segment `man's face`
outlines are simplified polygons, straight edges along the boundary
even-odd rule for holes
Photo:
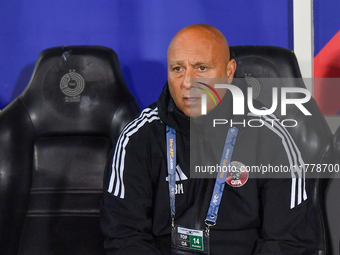
[[[217,40],[205,33],[201,33],[195,30],[189,31],[181,34],[174,39],[169,47],[168,56],[168,81],[170,92],[177,106],[186,116],[193,117],[197,117],[201,115],[201,98],[202,90],[193,87],[204,87],[197,84],[190,84],[190,78],[225,78],[232,77],[236,66],[234,60],[228,62],[228,56],[225,52],[225,47]],[[208,95],[207,100],[207,112],[211,111],[216,105]],[[226,89],[215,89],[221,98],[225,95]],[[208,85],[214,86],[213,83]]]

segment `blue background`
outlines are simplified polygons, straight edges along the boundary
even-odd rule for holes
[[[314,40],[315,47],[314,56],[318,54],[323,47],[329,42],[340,29],[340,18],[339,20],[340,0],[314,0],[313,8],[314,10],[314,31],[315,35]]]
[[[125,79],[129,87],[140,103],[143,108],[156,100],[167,78],[166,52],[171,38],[182,28],[193,23],[207,23],[217,27],[226,35],[230,45],[273,45],[293,49],[292,26],[292,1],[282,0],[269,1],[265,0],[212,1],[202,0],[174,0],[170,1],[152,0],[99,0],[95,1],[65,0],[54,1],[28,0],[15,0],[11,1],[1,1],[0,10],[0,110],[22,92],[29,82],[37,56],[44,49],[57,46],[74,45],[99,45],[109,47],[115,50],[118,54]]]

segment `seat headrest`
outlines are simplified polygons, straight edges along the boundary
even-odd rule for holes
[[[291,50],[279,47],[271,46],[231,46],[230,49],[231,58],[235,58],[238,65],[235,73],[235,77],[240,77],[249,76],[263,78],[301,78],[301,75],[297,60],[294,53]]]
[[[122,74],[117,55],[112,49],[98,46],[69,46],[65,47],[58,47],[47,49],[41,52],[36,63],[32,77],[26,89],[20,97],[26,108],[29,114],[36,131],[40,131],[45,133],[82,132],[97,133],[109,129],[110,123],[115,110],[126,100],[132,100],[133,97],[126,85]]]
[[[230,48],[231,58],[235,58],[237,65],[235,77],[245,78],[248,86],[253,88],[253,98],[261,102],[269,109],[272,105],[272,92],[273,88],[278,88],[278,99],[279,103],[274,114],[281,118],[281,102],[280,98],[281,94],[281,87],[287,87],[306,88],[306,87],[302,78],[295,54],[290,50],[284,48],[271,46],[232,46]],[[298,112],[298,108],[289,104],[286,108],[291,109],[289,115],[294,115]],[[298,98],[304,96],[299,93],[288,93],[287,98]]]

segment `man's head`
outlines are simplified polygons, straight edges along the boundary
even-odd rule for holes
[[[228,43],[225,37],[219,30],[212,26],[204,24],[199,24],[186,27],[179,31],[172,40],[169,46],[167,55],[168,63],[168,80],[170,92],[178,108],[186,115],[190,117],[196,117],[201,115],[201,90],[191,87],[190,82],[190,78],[226,78],[226,82],[231,82],[236,68],[236,64],[235,60],[230,60],[230,56]],[[216,106],[211,98],[207,97],[207,112],[211,111]],[[221,98],[225,95],[227,89],[215,89]],[[194,89],[196,93],[191,93]]]

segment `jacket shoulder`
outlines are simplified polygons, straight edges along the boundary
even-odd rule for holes
[[[160,119],[158,112],[158,109],[155,104],[153,104],[142,111],[139,116],[134,119],[127,124],[122,131],[120,137],[125,136],[129,136],[129,137],[137,133],[141,133],[148,132],[150,128],[150,125],[153,125],[156,120],[157,123]]]

